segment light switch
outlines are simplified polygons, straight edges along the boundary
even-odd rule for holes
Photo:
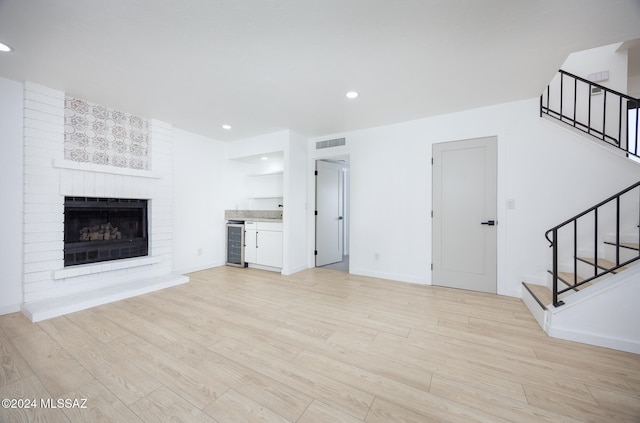
[[[515,199],[508,199],[507,202],[507,209],[515,209]]]

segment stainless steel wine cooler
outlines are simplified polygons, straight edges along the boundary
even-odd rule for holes
[[[245,233],[244,222],[235,223],[230,221],[227,225],[226,238],[227,238],[226,245],[226,264],[230,266],[246,267],[244,255],[244,243],[245,245],[244,237]]]

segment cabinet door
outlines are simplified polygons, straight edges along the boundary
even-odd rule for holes
[[[250,263],[257,263],[257,247],[256,240],[257,230],[245,230],[245,262]]]
[[[283,255],[282,246],[282,232],[278,231],[258,231],[257,236],[257,263],[262,265],[274,267],[278,268],[282,268]]]

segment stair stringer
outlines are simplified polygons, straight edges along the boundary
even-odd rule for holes
[[[635,265],[620,273],[609,277],[583,290],[574,293],[563,300],[565,304],[559,307],[548,306],[545,315],[544,329],[549,336],[599,346],[640,354],[640,292],[640,265]]]

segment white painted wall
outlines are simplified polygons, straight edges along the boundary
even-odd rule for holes
[[[177,273],[185,273],[223,265],[225,261],[225,225],[224,210],[233,209],[246,200],[245,179],[247,172],[246,167],[243,163],[227,160],[227,144],[202,136],[174,128],[174,154],[173,158],[174,174],[173,220],[174,230],[173,234],[174,268]]]
[[[284,260],[283,274],[288,275],[305,269],[310,266],[307,260],[307,254],[305,249],[307,244],[307,223],[308,213],[306,189],[308,179],[310,179],[310,171],[307,160],[307,139],[296,133],[291,131],[288,146],[285,152],[284,195],[284,208],[283,212],[284,234],[283,248]]]
[[[609,71],[609,79],[598,84],[623,93],[627,93],[628,75],[628,54],[627,50],[617,51],[621,43],[617,43],[573,53],[568,56],[561,68],[566,71],[585,78],[590,74],[603,71]]]
[[[232,159],[239,159],[258,155],[266,153],[279,152],[284,151],[287,147],[289,142],[290,132],[289,130],[280,131],[235,141],[227,145],[227,158]]]
[[[628,83],[628,95],[629,95],[637,99],[640,98],[640,75],[632,75],[634,76],[629,76]]]
[[[0,315],[19,311],[22,300],[23,206],[23,105],[24,87],[22,83],[0,78],[0,143],[2,150],[0,157],[0,188],[5,206],[2,211],[3,231],[2,242],[0,246]]]
[[[309,140],[310,161],[333,154],[349,155],[351,166],[351,228],[350,269],[351,273],[430,285],[431,241],[431,149],[433,143],[489,136],[498,136],[498,294],[520,296],[522,281],[526,279],[544,283],[550,260],[550,250],[544,236],[546,230],[636,181],[640,175],[638,165],[605,150],[597,144],[539,117],[539,98],[499,105],[376,128],[331,135]],[[346,136],[347,146],[316,152],[315,141]],[[308,183],[308,202],[313,205],[313,185]],[[309,246],[314,244],[315,233],[310,229]],[[507,200],[513,200],[515,208],[507,209]],[[313,228],[313,221],[310,216],[307,228]]]
[[[283,242],[283,274],[290,274],[307,268],[305,248],[307,242],[306,221],[307,139],[289,130],[241,140],[231,143],[225,143],[181,130],[174,129],[174,268],[176,272],[184,273],[225,265],[225,224],[224,211],[228,209],[279,209],[277,204],[284,201]],[[283,169],[283,199],[261,201],[248,198],[249,194],[247,180],[249,175]],[[273,153],[275,160],[263,161],[253,159],[262,155]]]
[[[227,144],[227,158],[242,163],[248,163],[243,181],[248,191],[244,198],[237,203],[235,209],[258,210],[281,210],[282,198],[252,198],[252,192],[256,186],[263,183],[270,184],[273,180],[256,181],[250,176],[282,169],[287,167],[283,157],[289,144],[289,130],[284,130],[276,132],[248,138]],[[272,157],[269,161],[263,162],[258,158],[264,155]]]

